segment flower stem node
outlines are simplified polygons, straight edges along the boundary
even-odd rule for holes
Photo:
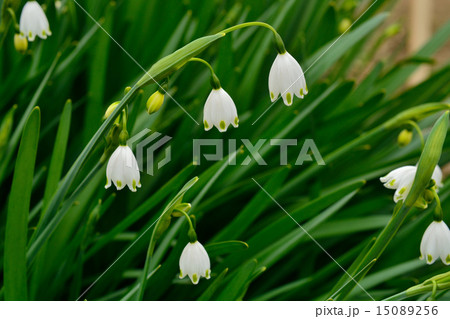
[[[404,129],[399,133],[397,141],[399,146],[402,147],[408,146],[407,145],[411,142],[413,134],[412,131],[411,131],[407,129]]]
[[[230,124],[237,129],[239,122],[236,106],[234,102],[230,96],[222,87],[218,89],[213,89],[209,95],[205,103],[204,110],[204,126],[206,131],[210,130],[214,126],[221,132],[225,132]]]
[[[117,102],[112,103],[107,109],[103,117],[103,120],[107,119],[112,113],[120,103],[120,101],[115,101]]]
[[[380,180],[386,188],[391,189],[395,189],[396,191],[394,195],[394,202],[396,203],[400,200],[405,200],[409,193],[413,184],[417,169],[417,166],[403,166],[392,171],[384,177],[381,177]],[[440,168],[436,166],[432,176],[432,178],[436,184],[435,188],[436,187],[442,187],[442,172]],[[422,195],[417,202],[416,205],[422,208],[428,207]]]
[[[209,280],[211,271],[210,268],[210,260],[208,254],[202,244],[197,241],[193,243],[188,243],[185,247],[181,255],[179,263],[180,269],[180,273],[179,278],[181,279],[188,275],[194,285],[198,284],[201,276]]]
[[[141,187],[140,178],[140,174],[137,161],[132,151],[129,146],[119,145],[110,158],[108,162],[106,172],[107,182],[104,188],[109,188],[111,185],[111,181],[116,186],[117,190],[122,190],[126,184],[131,191],[136,192],[137,187]]]
[[[288,106],[292,105],[294,95],[303,99],[308,92],[303,70],[297,61],[287,52],[282,54],[278,54],[270,69],[269,78],[269,89],[271,101],[275,102],[280,94],[283,98],[284,104]]]
[[[444,221],[433,221],[428,227],[423,235],[422,240],[420,245],[421,259],[425,259],[428,264],[432,264],[440,257],[441,261],[446,265],[450,265],[450,231],[448,227]]]
[[[48,21],[46,16],[43,10],[37,1],[27,1],[24,6],[20,18],[20,29],[21,35],[27,37],[30,42],[34,41],[35,37],[37,36],[43,39],[45,39],[52,34],[50,30]]]
[[[152,114],[158,111],[161,107],[164,101],[164,94],[158,90],[152,94],[147,101],[146,105],[148,114]]]
[[[14,37],[14,46],[17,52],[21,53],[19,54],[23,54],[27,51],[28,47],[28,41],[26,37],[20,34],[16,33]]]

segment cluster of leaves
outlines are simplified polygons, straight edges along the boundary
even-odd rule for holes
[[[404,88],[408,77],[423,63],[428,63],[450,36],[450,23],[445,24],[415,55],[395,63],[395,55],[373,63],[374,52],[386,38],[386,18],[395,1],[379,0],[361,16],[371,3],[353,0],[323,1],[177,1],[140,0],[111,2],[104,0],[76,1],[91,14],[90,18],[73,0],[61,1],[60,10],[49,0],[45,2],[53,36],[45,41],[35,41],[26,56],[17,55],[12,44],[13,30],[9,30],[0,53],[0,111],[3,121],[0,149],[0,199],[0,267],[2,271],[2,299],[62,300],[131,300],[137,298],[151,233],[149,228],[183,192],[183,201],[191,204],[199,239],[210,253],[213,277],[194,286],[187,280],[177,280],[179,255],[188,241],[186,219],[176,217],[159,239],[149,263],[143,300],[248,300],[326,299],[343,272],[337,263],[347,268],[390,220],[393,208],[392,193],[381,187],[378,177],[404,164],[414,164],[420,156],[420,141],[416,135],[409,146],[399,149],[395,140],[402,127],[388,129],[382,124],[403,111],[428,102],[440,105],[449,95],[450,64],[436,69],[429,78],[412,88]],[[101,142],[75,171],[68,170],[99,127],[106,106],[122,97],[124,87],[134,84],[153,63],[195,39],[239,23],[258,20],[268,22],[279,31],[289,52],[303,65],[310,94],[286,108],[280,101],[271,107],[266,78],[276,53],[270,31],[249,27],[221,38],[200,55],[212,64],[223,85],[237,104],[241,126],[222,135],[214,131],[205,132],[170,97],[158,113],[150,116],[145,112],[145,99],[157,88],[155,84],[145,87],[129,106],[130,136],[146,128],[171,136],[172,161],[151,176],[141,174],[142,187],[137,193],[104,191],[105,167],[99,163],[104,147]],[[424,211],[415,209],[361,285],[376,299],[387,298],[443,271],[442,264],[427,266],[417,258],[421,235],[431,220],[430,208]],[[192,139],[202,138],[237,139],[249,139],[254,145],[260,139],[298,138],[299,146],[289,148],[288,159],[292,165],[280,166],[279,148],[264,144],[259,151],[268,165],[240,165],[249,153],[246,149],[233,150],[221,161],[192,164]],[[209,71],[200,65],[186,65],[170,77],[169,93],[198,123],[202,123],[202,107],[210,88]],[[314,139],[327,165],[294,165],[304,139]],[[439,192],[444,210],[449,204],[450,187],[447,182]],[[418,122],[425,132],[437,118],[437,112]],[[59,191],[67,171],[76,177],[65,192]],[[362,300],[369,298],[358,286],[346,298]],[[332,260],[291,218],[303,226],[337,262]],[[449,141],[444,144],[441,163],[449,161]],[[346,18],[356,23],[343,35],[342,22]],[[229,165],[231,157],[239,165]],[[282,209],[266,193],[274,197]],[[101,29],[91,18],[101,23]]]

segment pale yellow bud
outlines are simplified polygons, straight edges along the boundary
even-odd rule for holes
[[[401,147],[407,146],[411,141],[412,140],[413,132],[407,129],[405,129],[401,131],[398,136],[398,145]]]
[[[154,113],[158,111],[162,105],[164,101],[164,94],[158,91],[157,91],[151,95],[146,104],[147,108],[147,112],[150,114]]]
[[[340,34],[341,34],[347,31],[350,27],[352,23],[350,19],[346,18],[345,18],[341,20],[338,26],[338,30]]]
[[[103,119],[107,119],[113,112],[117,106],[120,102],[118,101],[113,103],[108,107],[108,108],[105,113]]]
[[[17,51],[22,54],[23,54],[27,51],[28,47],[28,43],[27,38],[17,33],[16,33],[14,37],[14,44],[16,51]]]
[[[398,23],[390,26],[386,29],[384,33],[386,37],[391,37],[397,34],[401,31],[401,25]]]

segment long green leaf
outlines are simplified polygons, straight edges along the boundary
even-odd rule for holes
[[[40,109],[37,107],[32,110],[24,127],[16,162],[8,207],[5,238],[4,276],[5,300],[27,300],[27,271],[26,252],[28,225],[28,218],[34,169],[39,137],[40,121]]]
[[[49,168],[47,180],[44,194],[43,211],[44,213],[52,196],[56,190],[61,177],[66,152],[70,129],[72,112],[72,101],[68,100],[66,103],[62,112],[53,150]]]
[[[257,264],[257,260],[250,260],[242,266],[239,270],[234,276],[232,280],[226,285],[218,296],[216,300],[227,301],[238,300],[242,298],[248,286],[249,281],[255,269]]]

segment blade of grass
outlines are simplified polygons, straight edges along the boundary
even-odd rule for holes
[[[34,169],[39,137],[40,121],[40,111],[37,106],[31,112],[25,124],[15,166],[14,175],[9,198],[5,238],[4,267],[4,278],[5,300],[27,300],[27,273],[26,250],[28,226],[28,218]]]

